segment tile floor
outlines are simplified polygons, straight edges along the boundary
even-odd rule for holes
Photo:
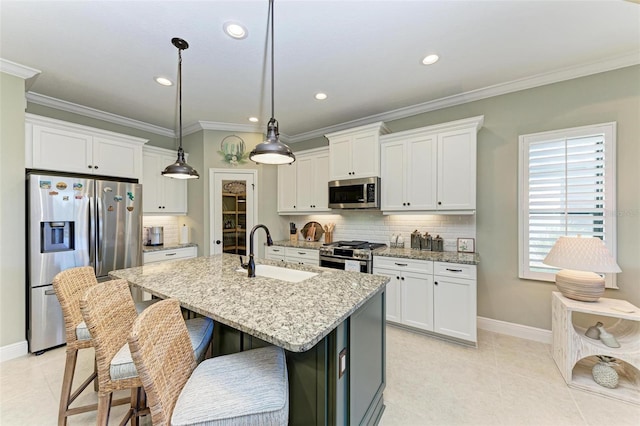
[[[438,425],[503,425],[507,426],[528,425],[542,426],[549,425],[640,426],[640,407],[568,388],[565,384],[551,357],[550,345],[479,330],[479,349],[468,348],[394,327],[387,327],[387,386],[384,393],[386,409],[381,422],[383,426]],[[64,348],[59,348],[38,356],[26,356],[0,364],[0,424],[4,426],[37,425],[55,425],[64,363]],[[95,411],[70,417],[69,425],[95,425]],[[88,374],[93,366],[91,350],[84,350],[78,363],[83,374]],[[125,406],[112,408],[111,424],[117,424],[126,410]],[[96,401],[91,387],[80,398],[83,402]]]

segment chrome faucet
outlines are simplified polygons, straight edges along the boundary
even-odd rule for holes
[[[273,243],[269,230],[264,224],[259,224],[254,226],[250,232],[249,260],[246,264],[242,262],[242,256],[240,256],[240,261],[242,267],[248,270],[248,277],[255,277],[254,247],[254,235],[255,231],[259,228],[263,228],[265,230],[267,237],[267,245],[272,247]]]

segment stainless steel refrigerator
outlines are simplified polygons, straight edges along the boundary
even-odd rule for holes
[[[65,343],[64,324],[61,308],[52,286],[53,277],[59,272],[72,267],[93,266],[99,281],[106,280],[109,271],[142,265],[142,184],[68,176],[27,174],[27,227],[28,249],[27,275],[28,309],[27,337],[30,353],[38,353],[49,348]]]

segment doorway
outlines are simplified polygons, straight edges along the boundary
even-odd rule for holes
[[[257,179],[257,170],[231,171],[227,169],[210,169],[210,210],[211,214],[210,225],[211,229],[210,254],[226,253],[246,255],[248,251],[249,230],[253,228],[257,219],[256,208],[257,192],[255,188],[255,183]]]

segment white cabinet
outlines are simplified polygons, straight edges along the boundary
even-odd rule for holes
[[[194,246],[190,247],[178,248],[172,249],[143,252],[143,264],[149,264],[153,263],[177,260],[192,258],[195,258],[197,255],[197,247]]]
[[[477,342],[477,282],[475,265],[465,265],[442,262],[434,262],[433,295],[434,301],[434,332],[472,342]]]
[[[187,197],[188,191],[187,180],[181,179],[174,179],[163,176],[161,173],[167,166],[175,162],[177,158],[177,152],[156,147],[146,146],[143,151],[143,177],[142,181],[144,194],[143,201],[143,210],[145,214],[152,214],[156,213],[185,215],[187,212]]]
[[[277,181],[278,213],[297,213],[296,206],[296,189],[297,183],[296,179],[297,169],[297,161],[291,164],[279,165],[277,173],[278,174]]]
[[[319,266],[319,250],[311,249],[305,249],[293,247],[285,247],[285,261],[316,266]]]
[[[267,259],[280,261],[284,262],[285,260],[285,248],[280,246],[266,246],[265,249],[265,258]]]
[[[327,147],[296,153],[296,162],[290,165],[278,165],[278,213],[283,214],[294,213],[298,214],[330,212],[328,207],[329,153]]]
[[[297,162],[296,189],[296,204],[298,212],[312,212],[329,211],[328,204],[329,159],[329,152],[325,149],[321,149],[323,150],[297,156]]]
[[[418,211],[433,210],[437,209],[436,196],[436,177],[432,170],[436,170],[437,152],[437,136],[432,134],[427,134],[393,140],[381,144],[381,156],[382,160],[381,169],[381,209],[385,211]]]
[[[142,147],[148,140],[71,123],[26,113],[25,128],[26,141],[25,150],[26,157],[25,162],[27,168],[108,176],[137,179],[142,178]]]
[[[483,122],[483,116],[482,116],[381,136],[381,210],[386,213],[425,211],[439,213],[474,214],[476,206],[476,158],[477,132]]]
[[[476,289],[476,266],[422,260],[374,256],[373,273],[389,276],[391,280],[387,286],[387,321],[451,337],[476,344],[477,340],[476,323],[477,302]]]
[[[329,180],[335,180],[370,177],[380,177],[380,153],[379,141],[380,135],[390,133],[383,122],[373,124],[345,130],[325,135],[329,142]]]

